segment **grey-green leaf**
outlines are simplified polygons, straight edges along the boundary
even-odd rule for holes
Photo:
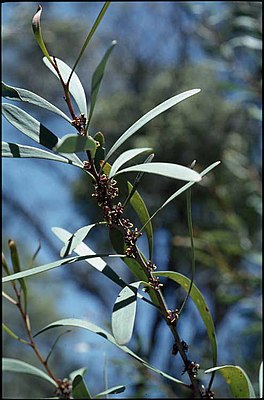
[[[224,378],[229,386],[233,398],[244,398],[242,399],[251,398],[256,398],[256,396],[252,385],[245,371],[241,367],[232,365],[223,365],[225,366],[220,366],[208,369],[203,373],[209,373],[217,371],[221,373]]]
[[[94,396],[96,398],[97,398],[108,395],[109,394],[116,394],[123,393],[125,391],[126,387],[123,385],[118,385],[120,386],[116,386],[108,389],[102,392],[101,392]]]
[[[94,158],[96,152],[96,148],[97,148],[95,140],[90,136],[86,137],[87,136],[81,136],[77,134],[70,134],[63,136],[60,141],[53,149],[59,153],[66,153],[83,152],[89,150],[91,153],[92,158]]]
[[[130,284],[122,289],[118,295],[113,308],[112,317],[112,329],[113,335],[116,341],[119,345],[123,345],[127,344],[130,340],[132,336],[134,325],[136,313],[137,299],[137,294],[141,281]]]
[[[15,143],[6,142],[2,142],[2,157],[17,158],[37,158],[56,161],[71,164],[75,166],[80,167],[80,164],[71,161],[66,158],[63,157],[44,150],[29,146],[20,145]]]
[[[140,164],[129,167],[124,169],[117,172],[116,175],[127,172],[140,172],[156,174],[176,179],[197,182],[201,180],[201,176],[198,173],[191,169],[181,165],[169,163],[153,162],[155,163]]]
[[[147,152],[151,152],[153,150],[150,148],[140,148],[136,149],[133,149],[126,151],[119,156],[114,162],[112,166],[109,174],[109,178],[111,178],[115,175],[122,165],[139,155]]]
[[[204,323],[211,344],[213,364],[216,365],[217,361],[217,347],[215,329],[213,321],[208,307],[201,293],[193,282],[191,291],[190,296],[195,304]],[[175,281],[176,282],[181,285],[184,290],[188,292],[191,282],[191,280],[185,276],[179,273],[170,271],[161,271],[159,272],[154,272],[154,275],[160,276],[164,276]]]
[[[13,87],[8,85],[3,82],[2,83],[2,96],[6,98],[11,100],[18,101],[27,102],[46,109],[52,112],[57,114],[66,120],[70,123],[71,123],[71,119],[62,111],[52,104],[43,98],[33,92],[29,91],[25,89]]]
[[[73,72],[70,82],[69,86],[69,90],[77,105],[79,109],[80,113],[83,113],[87,118],[87,107],[86,96],[82,85],[80,81],[80,80],[75,72]],[[66,63],[61,60],[57,58],[56,57],[56,62],[62,78],[65,84],[67,82],[72,70],[71,69]],[[43,60],[46,66],[54,73],[57,78],[59,78],[59,77],[56,70],[55,69],[50,63],[46,57],[44,57]]]
[[[73,380],[72,385],[72,394],[74,399],[90,399],[92,398],[86,385],[81,375],[76,375]]]
[[[72,257],[60,260],[47,264],[36,267],[13,274],[7,276],[3,278],[2,279],[2,283],[3,283],[26,277],[35,275],[40,273],[45,272],[58,267],[61,266],[79,261],[83,261],[87,259],[101,257],[124,257],[123,255],[113,254],[114,255],[108,254],[102,254],[94,255],[88,254],[82,256],[76,257]]]
[[[34,375],[39,377],[47,381],[53,385],[53,386],[57,386],[56,382],[48,375],[46,373],[39,369],[25,362],[16,359],[10,358],[3,358],[3,363],[2,365],[3,371],[15,372],[20,373],[24,373]]]
[[[97,67],[92,77],[91,94],[90,109],[87,124],[86,129],[88,129],[93,113],[96,102],[97,96],[99,91],[100,85],[102,81],[106,65],[106,64],[111,53],[116,44],[116,41],[112,41],[111,45],[107,51],[106,52],[103,58]]]
[[[69,255],[78,247],[88,234],[91,229],[98,224],[92,224],[80,228],[73,234],[65,244],[61,250],[60,255],[61,257],[65,257]]]
[[[156,368],[151,365],[146,361],[141,358],[127,347],[118,345],[114,338],[110,333],[98,326],[89,322],[78,319],[62,319],[50,324],[46,326],[34,335],[36,336],[45,331],[56,327],[65,326],[72,326],[85,329],[94,333],[104,338],[116,346],[121,350],[133,357],[135,359],[147,368],[168,379],[173,381],[173,382],[187,386],[185,383],[171,376]]]
[[[192,89],[177,95],[165,101],[154,108],[147,113],[132,125],[129,129],[125,131],[112,147],[106,156],[105,161],[107,161],[111,156],[123,143],[143,126],[158,115],[191,96],[192,96],[200,92],[200,89]]]

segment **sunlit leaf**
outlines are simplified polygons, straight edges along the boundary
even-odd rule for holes
[[[6,276],[6,277],[2,278],[2,282],[4,283],[10,281],[35,275],[67,264],[85,260],[87,259],[99,257],[124,257],[123,255],[113,254],[114,255],[109,254],[105,254],[91,255],[87,254],[82,256],[76,257],[72,257],[60,260],[47,264],[32,268],[28,270],[21,271],[21,272]]]
[[[173,381],[173,382],[187,386],[185,383],[171,376],[156,368],[151,365],[146,361],[141,358],[127,347],[118,345],[114,338],[110,333],[96,325],[89,322],[77,319],[63,319],[52,323],[46,326],[35,334],[34,337],[48,330],[56,327],[65,326],[72,326],[85,329],[94,333],[104,338],[116,346],[121,350],[133,357],[135,359],[147,368],[155,372],[161,376]]]
[[[83,113],[87,118],[87,107],[86,96],[82,85],[76,73],[74,71],[69,85],[69,90],[77,105],[81,114]],[[56,62],[62,78],[65,84],[68,80],[72,70],[66,63],[61,60],[57,58],[56,57]],[[58,74],[56,70],[53,65],[50,64],[50,63],[45,56],[43,60],[46,66],[54,73],[57,78],[59,78]]]
[[[72,385],[72,394],[74,399],[90,399],[92,398],[86,385],[81,375],[76,375],[73,380]]]
[[[10,358],[3,358],[3,362],[2,365],[3,371],[6,371],[20,373],[24,373],[34,375],[39,377],[47,381],[53,385],[53,386],[57,386],[56,382],[48,375],[46,373],[39,369],[25,362],[16,359]]]
[[[246,373],[241,367],[232,365],[223,365],[225,366],[220,366],[208,369],[203,373],[210,373],[215,371],[220,372],[226,381],[229,386],[230,391],[234,399],[235,398],[244,398],[242,399],[251,398],[256,398],[255,393],[249,378]]]
[[[137,294],[139,287],[142,282],[138,281],[130,284],[121,290],[121,291],[118,295],[113,308],[112,315],[112,329],[113,335],[116,341],[119,345],[123,345],[127,344],[130,340],[133,332],[136,313],[137,301]]]
[[[91,229],[98,224],[92,224],[80,228],[72,235],[64,246],[61,250],[60,255],[61,257],[65,257],[69,255],[78,247],[88,234]]]
[[[33,147],[16,144],[17,143],[2,142],[2,157],[15,158],[37,158],[56,161],[74,165],[75,166],[80,168],[82,166],[78,163],[72,162],[72,161],[60,155],[57,155],[47,151]]]
[[[90,109],[87,124],[86,129],[88,129],[93,113],[96,102],[97,96],[99,91],[100,85],[102,81],[106,65],[106,64],[111,53],[116,44],[116,41],[112,41],[111,45],[107,51],[106,52],[103,58],[97,67],[92,77],[91,98],[90,105]]]
[[[263,362],[261,362],[259,370],[259,395],[261,399],[263,396]]]
[[[204,323],[211,344],[213,364],[216,365],[217,363],[217,347],[215,329],[213,321],[208,307],[201,293],[193,282],[190,295]],[[191,282],[191,280],[185,276],[179,273],[170,271],[161,271],[152,273],[160,277],[163,276],[171,279],[181,285],[184,290],[188,292]]]
[[[94,396],[96,398],[97,398],[108,395],[109,394],[116,394],[123,393],[125,391],[126,387],[122,385],[118,385],[120,386],[116,386],[108,389],[102,392],[101,392]]]
[[[117,172],[116,175],[127,172],[140,172],[156,174],[176,179],[189,181],[193,181],[197,182],[201,180],[201,176],[196,172],[191,169],[181,165],[169,163],[153,162],[155,163],[140,164],[129,167],[126,168]]]
[[[70,123],[71,123],[71,119],[62,111],[52,104],[43,98],[36,94],[32,92],[25,89],[13,87],[8,85],[3,82],[2,83],[2,96],[6,98],[11,100],[18,101],[27,102],[46,109],[52,112],[57,114],[66,120]]]
[[[200,89],[192,89],[177,95],[165,101],[154,108],[147,113],[143,116],[137,121],[127,130],[120,137],[111,148],[106,156],[105,161],[107,161],[111,156],[123,143],[143,126],[158,115],[191,96],[192,96],[200,92]]]
[[[112,166],[109,174],[109,178],[111,178],[115,175],[122,165],[139,155],[147,152],[151,152],[153,150],[150,148],[139,148],[137,149],[133,149],[126,151],[119,156],[115,161]]]
[[[91,153],[92,158],[94,158],[96,150],[96,143],[94,139],[90,136],[86,137],[87,136],[81,136],[77,134],[69,134],[62,137],[60,142],[53,149],[59,153],[66,153],[83,152],[89,150]]]

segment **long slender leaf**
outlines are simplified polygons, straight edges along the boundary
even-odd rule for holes
[[[24,373],[34,375],[39,377],[47,381],[53,385],[53,386],[57,386],[56,382],[48,375],[46,373],[39,369],[25,362],[16,359],[10,358],[3,358],[3,362],[2,367],[3,367],[3,371],[15,372],[20,373]]]
[[[10,281],[35,275],[67,264],[92,258],[105,257],[124,257],[123,255],[113,254],[114,255],[108,254],[104,254],[92,255],[89,254],[77,257],[72,257],[60,260],[47,264],[32,268],[28,270],[21,271],[21,272],[6,276],[6,277],[2,278],[2,282],[4,283]]]
[[[121,291],[118,295],[113,308],[112,317],[112,329],[113,335],[116,341],[119,345],[123,345],[127,344],[130,340],[133,332],[136,313],[137,301],[137,294],[140,284],[149,285],[145,282],[139,281],[130,284],[121,290]]]
[[[68,153],[83,152],[89,150],[91,153],[92,158],[94,158],[96,152],[96,148],[97,148],[95,140],[90,136],[86,137],[87,136],[82,136],[75,134],[69,134],[62,137],[60,142],[54,147],[54,150],[59,153]]]
[[[112,147],[109,151],[106,156],[105,161],[107,161],[111,156],[123,143],[143,126],[151,120],[163,112],[191,96],[192,96],[200,92],[200,89],[192,89],[177,95],[165,101],[154,108],[147,113],[132,125],[129,129],[125,131]]]
[[[41,5],[39,5],[37,11],[33,17],[32,22],[32,27],[34,34],[36,40],[42,52],[47,58],[51,64],[53,63],[47,49],[42,37],[40,21],[41,13],[42,13],[42,9]]]
[[[37,158],[55,161],[61,162],[73,165],[80,168],[81,167],[79,163],[72,162],[72,161],[60,155],[57,155],[47,151],[37,148],[29,146],[20,145],[15,143],[6,142],[2,142],[2,157],[15,158]]]
[[[139,155],[147,152],[151,152],[153,150],[150,148],[139,148],[137,149],[133,149],[126,151],[119,156],[115,161],[112,166],[109,174],[109,178],[111,178],[115,175],[122,165]]]
[[[263,360],[260,365],[259,372],[259,395],[261,399],[263,396]]]
[[[225,366],[220,366],[208,369],[203,373],[210,373],[215,371],[220,372],[226,381],[232,394],[233,398],[241,398],[245,399],[250,398],[256,398],[255,393],[249,378],[246,373],[241,367],[232,365],[223,365]]]
[[[185,383],[171,376],[156,368],[151,365],[146,361],[141,358],[127,347],[118,345],[114,338],[110,333],[98,326],[87,321],[76,319],[63,319],[52,323],[46,326],[36,333],[34,336],[36,336],[48,330],[56,327],[65,326],[72,326],[85,329],[98,335],[104,338],[116,346],[123,351],[131,356],[143,365],[149,369],[166,378],[173,381],[173,382],[187,386]]]
[[[18,336],[8,327],[3,323],[2,324],[3,330],[8,334],[14,339],[20,342],[25,344],[29,344],[29,343]]]
[[[87,46],[100,23],[106,11],[110,4],[110,2],[105,2],[97,18],[88,34],[88,35],[81,49],[79,56],[78,56],[74,65],[72,69],[72,72],[68,79],[68,82],[70,82],[73,72],[76,68]]]
[[[106,64],[111,53],[116,44],[116,41],[114,40],[109,48],[106,52],[103,58],[97,67],[92,77],[91,93],[91,97],[89,114],[86,127],[86,130],[88,130],[93,113],[97,98],[97,97],[99,90],[103,77],[106,65]]]
[[[90,399],[92,398],[82,376],[80,375],[76,375],[73,380],[72,385],[72,394],[74,399]]]
[[[51,150],[58,144],[60,140],[57,136],[38,121],[23,110],[11,104],[4,103],[2,106],[2,113],[9,123],[26,135],[38,143]],[[79,158],[74,154],[67,154],[65,157],[79,165],[82,168],[83,164]],[[60,155],[64,156],[63,154]]]
[[[84,114],[87,118],[87,105],[85,92],[80,80],[75,72],[73,72],[71,80],[69,86],[69,90],[77,105],[81,114]],[[70,74],[71,76],[72,69],[64,62],[56,57],[56,63],[64,83],[68,81]],[[47,67],[52,71],[57,78],[60,78],[55,68],[50,63],[46,57],[44,56],[43,61]]]
[[[61,257],[65,257],[69,255],[78,247],[88,234],[92,228],[99,224],[94,223],[96,224],[91,224],[80,228],[73,234],[65,244],[61,250],[60,255]]]
[[[52,104],[43,98],[33,92],[29,91],[25,89],[13,87],[8,85],[3,82],[2,83],[2,96],[6,98],[11,100],[18,101],[27,102],[46,109],[52,112],[57,114],[66,120],[70,123],[71,123],[71,119],[62,111]]]
[[[181,165],[168,163],[153,162],[155,163],[141,164],[136,165],[117,171],[116,175],[127,172],[140,172],[156,174],[176,179],[197,182],[201,180],[201,176],[196,172],[191,169]]]
[[[141,229],[141,232],[145,227],[145,225],[147,225],[162,209],[178,196],[185,191],[195,184],[197,182],[189,182],[183,186],[169,197],[154,213]],[[203,177],[204,176],[221,163],[221,161],[217,161],[209,166],[204,170],[201,173],[200,171],[200,176]]]
[[[9,240],[8,243],[10,251],[11,259],[13,267],[14,273],[18,273],[21,271],[20,260],[18,252],[15,241],[13,240]],[[27,311],[27,289],[25,281],[23,278],[19,279],[19,283],[23,293],[24,297],[24,309],[26,313]]]
[[[217,363],[217,350],[216,337],[214,323],[207,305],[201,293],[195,284],[193,282],[190,295],[204,323],[211,344],[213,364],[216,365]],[[154,272],[153,274],[159,276],[163,276],[171,279],[181,285],[184,290],[188,292],[190,286],[191,280],[185,276],[179,273],[170,271],[162,271],[158,272]]]
[[[123,393],[125,391],[126,387],[123,385],[118,385],[120,386],[116,386],[108,389],[102,392],[101,392],[94,396],[96,398],[97,398],[108,395],[109,394],[116,394]]]

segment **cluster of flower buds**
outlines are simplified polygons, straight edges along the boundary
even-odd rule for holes
[[[160,283],[159,278],[160,277],[149,277],[149,283],[154,290],[159,290],[161,286],[162,288],[163,284]]]
[[[121,203],[119,202],[118,204],[110,206],[108,205],[104,205],[102,206],[104,218],[108,224],[109,225],[113,224],[114,223],[118,223],[119,219],[122,214],[124,210],[124,209]]]
[[[156,265],[155,265],[150,259],[147,263],[146,267],[149,272],[151,272],[157,269]]]
[[[213,400],[214,400],[215,393],[209,389],[205,388],[203,384],[202,386],[202,398]]]
[[[57,387],[55,392],[55,396],[57,396],[61,399],[73,399],[72,394],[72,381],[66,378],[63,379],[58,382],[58,387]]]
[[[179,351],[178,348],[177,344],[175,342],[173,345],[172,351],[172,355],[177,355],[178,351]],[[187,343],[186,342],[182,340],[181,343],[183,349],[185,353],[187,352],[189,347]]]
[[[118,196],[118,188],[115,187],[116,183],[116,181],[112,179],[110,179],[104,174],[103,174],[99,176],[99,180],[95,186],[95,192],[91,195],[96,198],[97,201],[99,206],[103,206],[104,205],[106,206],[110,204],[111,200]]]
[[[86,122],[86,118],[84,114],[80,114],[80,116],[76,116],[71,122],[71,125],[75,127],[78,131],[81,134],[79,135],[85,136],[86,134],[85,128]]]
[[[172,311],[171,310],[167,310],[168,314],[167,315],[167,321],[168,325],[175,325],[177,321],[179,318],[178,309]]]
[[[187,360],[187,364],[184,368],[182,374],[183,375],[186,371],[190,372],[193,376],[194,377],[196,377],[199,369],[200,367],[201,366],[197,363],[193,361]]]

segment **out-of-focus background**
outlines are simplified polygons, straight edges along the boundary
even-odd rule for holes
[[[76,71],[89,97],[92,74],[113,39],[118,41],[108,63],[96,107],[90,133],[104,132],[108,150],[121,134],[146,112],[168,98],[189,89],[201,88],[201,93],[172,108],[146,125],[123,146],[120,151],[135,147],[153,146],[156,161],[173,162],[189,166],[195,158],[198,172],[219,159],[222,164],[192,190],[193,221],[196,252],[196,283],[206,298],[216,326],[219,365],[232,364],[243,367],[258,391],[258,369],[262,358],[261,303],[261,46],[262,2],[115,2],[111,4]],[[72,232],[83,226],[100,220],[101,216],[90,197],[91,189],[86,175],[71,166],[43,160],[15,160],[3,159],[3,193],[3,249],[8,259],[8,238],[17,241],[23,266],[27,268],[40,240],[41,248],[34,265],[39,265],[59,259],[61,244],[51,231],[52,226],[59,226]],[[125,397],[176,397],[187,396],[180,387],[152,373],[99,337],[94,337],[91,333],[74,330],[62,337],[50,360],[51,365],[58,377],[64,378],[74,369],[88,367],[86,381],[92,395],[104,389],[104,372],[106,368],[109,386],[126,385]],[[119,290],[86,263],[77,263],[27,279],[30,296],[29,308],[34,333],[46,324],[63,317],[84,318],[109,330],[112,308]],[[67,112],[59,82],[44,65],[41,52],[33,38],[31,20],[38,6],[38,2],[11,2],[2,4],[2,78],[8,84],[33,91]],[[42,32],[49,52],[72,66],[91,26],[104,3],[98,2],[44,2],[42,17]],[[154,260],[160,270],[175,270],[190,276],[191,269],[190,246],[186,215],[186,199],[182,194],[153,220],[155,247]],[[134,334],[129,347],[155,366],[181,379],[182,366],[180,358],[171,356],[172,338],[165,325],[149,306],[139,303]],[[211,367],[211,351],[205,329],[190,300],[179,323],[180,335],[190,345],[189,356],[205,369]],[[50,388],[39,379],[24,375],[20,377],[7,372],[4,376],[3,394],[5,398],[37,398],[51,395]],[[181,185],[169,179],[145,175],[140,191],[151,214]],[[16,104],[27,111],[60,137],[73,132],[66,123],[45,110],[25,104]],[[39,366],[33,353],[4,333],[4,356],[18,358]],[[101,228],[91,232],[86,241],[96,251],[111,251],[105,230]],[[4,120],[2,120],[2,137],[5,141],[36,145]],[[4,302],[4,321],[17,333],[23,335],[17,310]],[[166,285],[166,300],[172,309],[180,305],[184,293],[169,281]],[[60,330],[54,330],[37,338],[40,348],[46,355]],[[213,388],[217,397],[229,397],[229,391],[219,376]],[[111,262],[111,266],[130,283],[133,279],[123,263]],[[141,239],[142,250],[146,249],[146,239]]]

